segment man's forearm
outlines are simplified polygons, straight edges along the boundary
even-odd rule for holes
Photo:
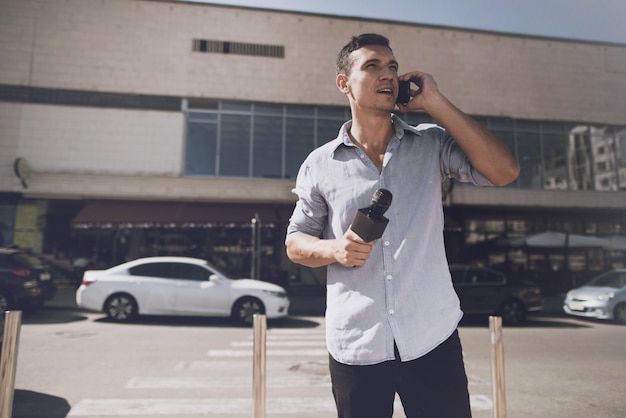
[[[330,240],[325,240],[309,235],[302,233],[297,233],[290,238],[287,243],[286,248],[287,255],[292,262],[309,267],[322,267],[333,263],[337,260],[334,258]]]

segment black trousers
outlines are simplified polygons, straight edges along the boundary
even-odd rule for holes
[[[399,396],[407,418],[466,418],[471,416],[467,381],[458,330],[451,337],[425,356],[408,362],[401,362],[396,348],[396,360],[365,366],[350,366],[338,362],[329,356],[332,387],[339,418],[391,418],[393,414],[393,405],[396,392]]]

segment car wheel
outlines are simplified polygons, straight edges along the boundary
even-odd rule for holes
[[[253,320],[253,316],[256,314],[265,314],[265,309],[263,303],[259,299],[250,297],[246,297],[237,301],[234,305],[232,311],[232,316],[235,321],[241,324],[252,324]]]
[[[626,325],[626,303],[619,303],[614,309],[613,313],[614,321],[619,324]]]
[[[524,322],[526,315],[526,311],[524,306],[522,302],[518,300],[507,300],[502,306],[500,312],[502,319],[503,323],[511,325],[517,325]]]
[[[11,300],[9,294],[4,291],[0,290],[0,312],[4,312],[12,308]]]
[[[104,311],[110,319],[120,322],[129,321],[137,315],[138,311],[137,303],[133,297],[127,294],[123,294],[114,294],[107,299],[104,305]]]

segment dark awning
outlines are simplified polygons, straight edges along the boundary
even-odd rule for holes
[[[149,228],[170,227],[197,228],[223,226],[241,226],[250,225],[253,218],[258,214],[261,224],[267,226],[286,224],[294,205],[276,204],[236,204],[181,202],[148,202],[140,201],[134,202],[100,201],[87,203],[72,221],[72,227],[77,229],[100,228]]]

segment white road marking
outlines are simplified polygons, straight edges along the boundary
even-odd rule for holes
[[[328,353],[326,349],[317,349],[295,350],[287,350],[274,349],[266,351],[267,357],[276,356],[316,356],[327,357]],[[209,349],[207,355],[210,357],[248,357],[252,358],[253,352],[252,350],[235,349]]]
[[[297,416],[305,413],[332,416],[336,413],[330,389],[331,383],[327,369],[328,353],[325,347],[325,336],[323,332],[286,329],[267,330],[267,370],[297,370],[301,372],[310,366],[323,371],[316,374],[291,373],[279,376],[268,375],[266,385],[268,389],[299,388],[315,387],[328,389],[328,395],[310,398],[268,397],[266,401],[266,411],[268,415]],[[67,417],[123,417],[156,415],[167,417],[191,415],[201,415],[224,418],[230,415],[253,416],[253,399],[246,397],[192,399],[157,398],[119,399],[84,399],[77,403],[71,410]],[[207,350],[208,360],[176,363],[175,369],[181,371],[218,371],[220,378],[198,377],[138,377],[130,379],[124,389],[165,390],[172,396],[172,390],[248,389],[252,387],[252,376],[230,377],[222,372],[251,368],[253,342],[251,338],[245,341],[234,341],[230,343],[231,348]],[[493,410],[493,403],[488,395],[470,395],[471,408],[475,411]],[[394,417],[404,417],[400,400],[396,395]],[[467,376],[471,386],[484,385],[484,380]],[[292,356],[293,361],[284,360],[285,356]]]
[[[247,359],[243,358],[233,358],[228,361],[206,360],[201,361],[181,362],[177,363],[174,368],[178,370],[201,371],[206,370],[219,372],[246,369],[251,369],[253,362],[252,358]],[[313,363],[328,366],[328,360],[327,356],[323,359],[313,359],[306,361],[301,361],[300,359],[288,360],[284,360],[279,357],[267,360],[267,370],[286,370],[296,365]]]
[[[286,341],[266,340],[266,347],[308,347],[312,346],[326,348],[326,343],[323,341],[311,340],[313,341],[306,341],[292,340]],[[253,347],[254,341],[234,341],[230,343],[230,347]]]
[[[475,411],[488,410],[493,410],[493,404],[492,399],[485,395],[470,395],[470,399],[471,409]]]
[[[81,401],[73,407],[68,416],[121,416],[162,415],[172,417],[184,415],[196,415],[209,414],[217,416],[232,414],[247,414],[252,417],[253,407],[252,399],[242,398],[224,398],[220,399],[86,399]],[[304,411],[308,413],[332,413],[335,409],[332,397],[322,398],[268,398],[266,404],[266,413],[271,414],[292,414],[296,416]]]
[[[162,415],[166,416],[197,415],[209,415],[222,416],[232,414],[245,414],[252,415],[253,404],[252,399],[244,398],[198,399],[162,399],[88,399],[82,400],[72,408],[67,416],[121,416]],[[332,413],[336,410],[332,397],[305,398],[301,397],[293,398],[268,398],[266,404],[266,413],[271,414],[292,414],[296,416],[304,412],[311,413]],[[492,403],[488,397],[481,395],[476,395],[471,397],[472,410],[487,410],[492,408]],[[396,396],[394,410],[403,411],[399,400]]]
[[[252,388],[252,376],[238,377],[226,377],[222,376],[218,378],[202,377],[183,377],[179,378],[171,377],[155,377],[133,378],[128,381],[124,388],[141,389],[217,389]],[[285,376],[267,377],[266,384],[267,388],[323,387],[325,386],[330,388],[330,376],[310,375],[294,375],[290,376]]]
[[[267,335],[282,334],[289,334],[314,335],[316,334],[322,337],[326,336],[325,335],[325,329],[321,328],[316,328],[312,330],[308,330],[288,328],[275,328],[267,330]]]
[[[292,340],[296,339],[301,340],[314,340],[325,341],[325,335],[323,334],[267,334],[266,336],[268,341],[273,340]],[[254,336],[252,335],[248,339],[253,341]]]

